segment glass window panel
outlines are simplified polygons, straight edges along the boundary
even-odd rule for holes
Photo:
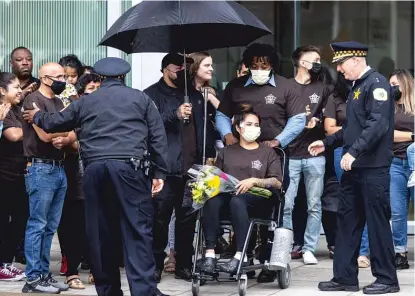
[[[47,62],[58,62],[60,58],[68,54],[75,54],[86,65],[92,65],[98,60],[106,56],[106,48],[102,46],[96,46],[106,31],[107,19],[107,1],[8,1],[0,1],[0,69],[4,71],[10,71],[9,60],[11,51],[15,48],[21,46],[29,48],[33,54],[34,64],[33,75],[37,76],[38,67]]]

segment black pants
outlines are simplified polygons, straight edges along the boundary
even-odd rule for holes
[[[236,239],[236,248],[238,252],[242,252],[250,223],[250,217],[269,219],[272,213],[272,199],[267,199],[262,197],[246,193],[233,196],[226,194],[221,194],[207,201],[204,206],[203,211],[203,228],[207,249],[214,249],[217,239],[217,235],[220,224],[220,220],[227,211],[231,213],[231,219]]]
[[[66,199],[63,208],[61,220],[58,230],[58,233],[60,244],[65,246],[65,250],[64,254],[66,257],[68,268],[66,275],[67,277],[79,274],[77,270],[84,252],[84,246],[86,238],[85,211],[84,200],[74,200]]]
[[[174,207],[176,216],[175,229],[175,234],[176,270],[183,268],[192,268],[193,242],[196,218],[196,213],[188,215],[189,208],[182,207],[185,185],[187,178],[169,176],[165,182],[163,190],[157,197],[153,199],[154,211],[155,209],[153,236],[154,234],[153,251],[157,269],[163,269],[165,259],[166,255],[164,251],[168,242],[168,231],[172,213]]]
[[[358,267],[357,260],[359,253],[362,233],[366,222],[368,230],[369,242],[371,253],[370,259],[373,277],[376,277],[376,282],[384,284],[398,284],[394,258],[394,249],[391,230],[389,223],[391,217],[390,198],[390,181],[389,168],[359,169],[355,169],[343,173],[341,184],[341,198],[337,215],[338,221],[337,226],[336,249],[334,257],[334,281],[342,284],[351,285],[358,285]]]
[[[155,268],[154,259],[152,255],[152,242],[153,211],[151,191],[151,180],[140,169],[135,171],[131,164],[116,160],[94,161],[86,166],[84,181],[84,186],[86,217],[86,226],[90,252],[91,270],[94,277],[96,289],[99,296],[120,296],[124,294],[121,289],[120,274],[118,263],[118,242],[117,234],[121,232],[125,268],[130,290],[132,296],[151,295],[156,294]]]
[[[27,220],[29,216],[29,200],[25,188],[23,176],[21,179],[14,182],[7,181],[0,181],[0,240],[0,263],[12,263],[13,261],[15,252],[23,238],[24,238]]]
[[[337,214],[336,212],[328,211],[323,211],[322,214],[322,223],[324,230],[326,238],[328,248],[336,246],[335,245],[336,234],[337,228]]]

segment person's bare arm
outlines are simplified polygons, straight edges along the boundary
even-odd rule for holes
[[[396,130],[394,130],[394,142],[396,143],[403,142],[407,142],[412,141],[412,134],[411,132],[407,132]]]
[[[9,141],[14,142],[18,142],[23,140],[23,133],[22,128],[14,127],[9,127],[11,128],[7,128],[4,132],[3,130],[3,134]]]
[[[329,118],[326,117],[324,121],[324,128],[326,132],[327,135],[329,136],[333,134],[339,130],[343,128],[339,126],[337,126],[337,122],[335,119]]]
[[[32,124],[32,126],[41,140],[46,143],[51,143],[54,138],[61,137],[66,137],[68,136],[68,132],[60,133],[55,133],[49,134],[34,124]]]
[[[281,183],[277,178],[273,177],[269,178],[261,179],[257,178],[253,178],[254,180],[254,186],[260,187],[263,188],[271,187],[278,188],[278,189],[281,188]]]

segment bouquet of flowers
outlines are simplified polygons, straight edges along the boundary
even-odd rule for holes
[[[215,166],[203,165],[193,165],[191,169],[188,170],[188,175],[193,179],[188,182],[185,194],[183,205],[192,207],[194,211],[200,209],[208,199],[212,198],[221,193],[228,193],[232,194],[237,192],[236,185],[241,181],[230,175],[225,173]],[[248,193],[254,194],[265,198],[269,198],[272,196],[272,192],[266,189],[257,187],[253,187],[248,190]]]

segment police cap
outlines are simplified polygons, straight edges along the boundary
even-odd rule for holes
[[[126,61],[120,58],[111,57],[107,57],[100,60],[95,63],[94,68],[95,72],[99,75],[105,78],[106,77],[115,77],[120,78],[124,76],[129,72],[130,72],[131,68],[130,64]]]
[[[331,43],[330,45],[334,53],[332,63],[340,63],[347,59],[351,57],[366,57],[368,52],[368,48],[367,46],[362,44],[355,41],[346,41],[344,42],[339,42]]]
[[[184,56],[176,53],[169,53],[162,59],[161,68],[161,70],[165,68],[170,64],[177,65],[175,66],[180,66],[184,64]],[[190,64],[194,62],[193,58],[187,57],[186,58],[186,62]]]

